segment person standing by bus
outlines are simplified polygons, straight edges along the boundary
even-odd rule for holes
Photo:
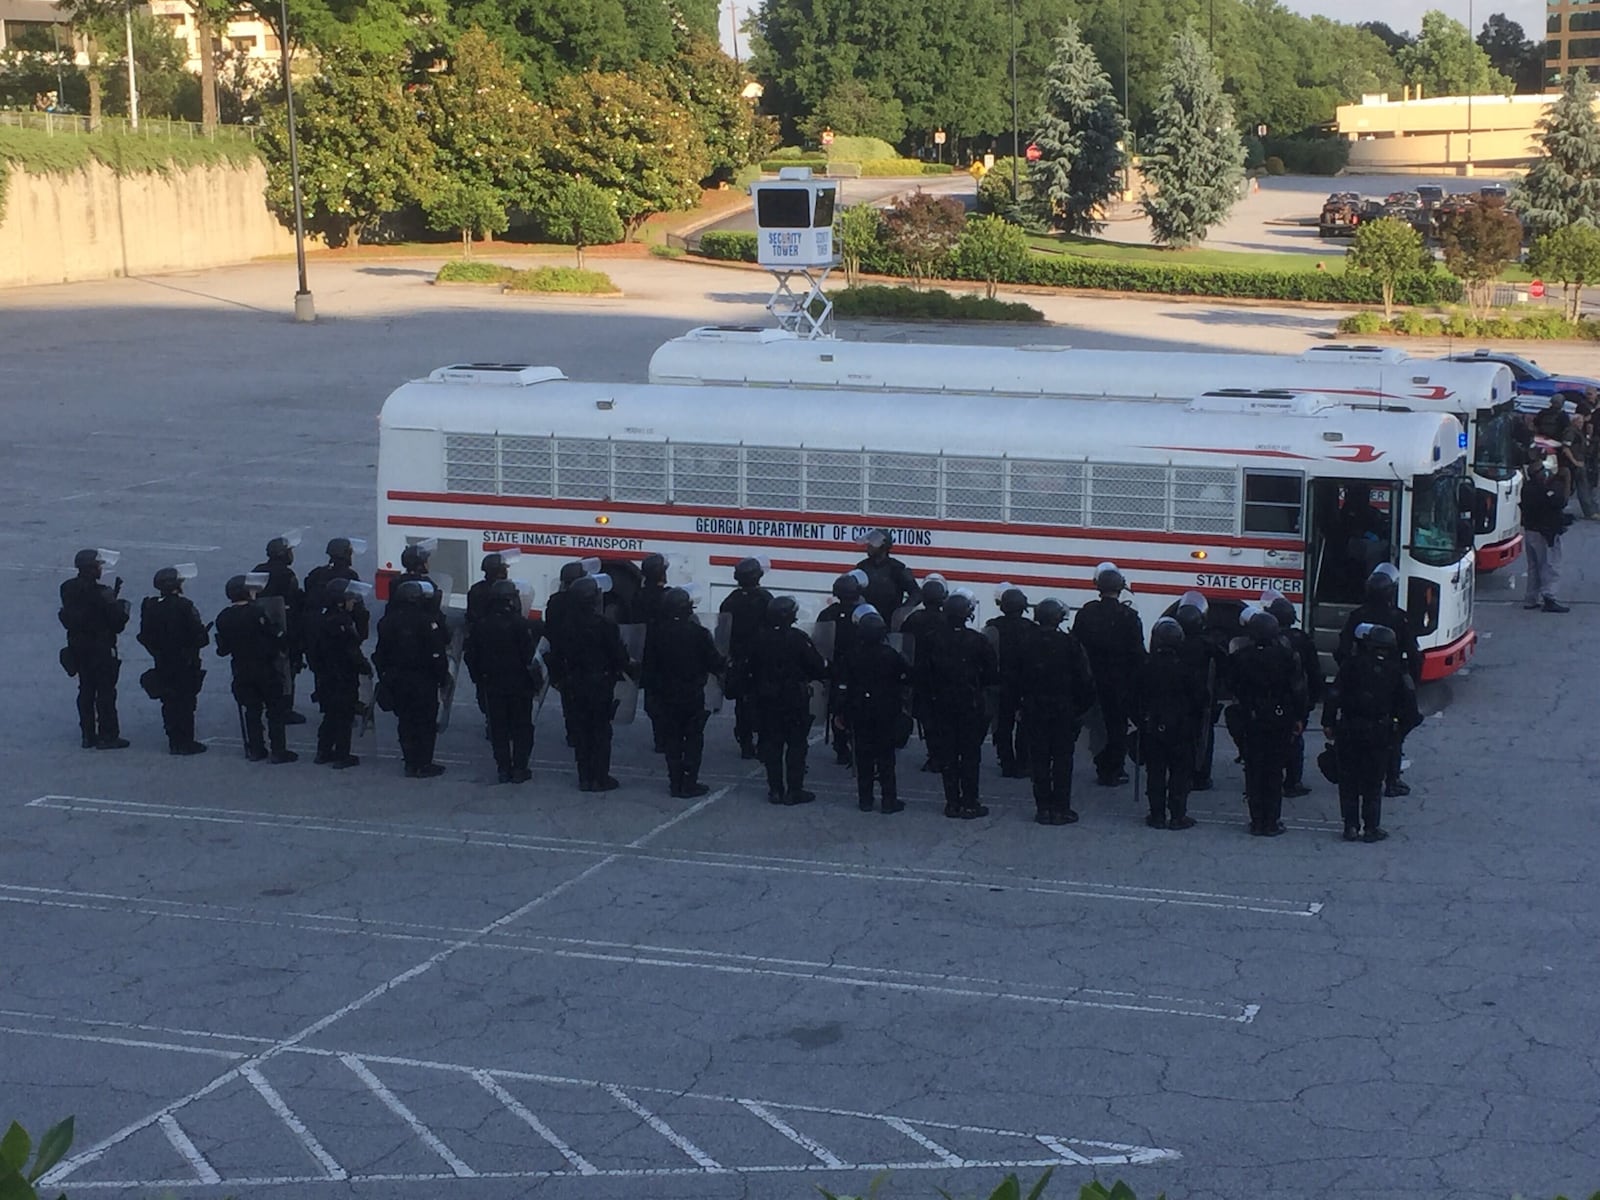
[[[183,577],[177,567],[167,566],[157,571],[152,582],[157,594],[144,599],[141,606],[141,622],[137,639],[153,656],[152,676],[161,706],[163,726],[169,742],[170,755],[194,755],[206,752],[208,747],[195,739],[195,712],[205,673],[201,664],[200,651],[210,643],[210,634],[192,601],[182,594]]]
[[[979,802],[979,780],[982,748],[989,725],[989,690],[999,684],[998,661],[993,647],[985,636],[967,627],[975,608],[971,596],[958,590],[947,598],[944,605],[945,632],[935,640],[925,661],[919,656],[920,683],[929,694],[929,717],[940,759],[946,818],[974,819],[986,816],[990,810]]]
[[[1382,625],[1395,632],[1400,658],[1414,684],[1420,682],[1422,661],[1417,639],[1406,614],[1397,601],[1398,570],[1390,562],[1379,563],[1365,583],[1365,602],[1350,613],[1341,632],[1335,654],[1335,662],[1341,665],[1355,651],[1355,630],[1362,624]],[[1403,757],[1403,739],[1397,739],[1390,751],[1385,778],[1385,796],[1396,797],[1409,794],[1410,788],[1400,776]],[[1527,488],[1523,492],[1525,514]]]
[[[396,716],[398,736],[406,778],[432,778],[444,773],[445,767],[434,762],[441,688],[449,677],[446,631],[432,604],[437,590],[430,581],[410,580],[395,587],[378,627],[373,663],[389,707]]]
[[[214,620],[216,654],[231,659],[232,693],[239,708],[245,755],[251,761],[269,760],[275,764],[296,762],[299,756],[287,748],[285,727],[288,698],[285,689],[284,663],[286,636],[280,624],[259,605],[257,583],[240,574],[227,580],[225,591],[229,604]],[[262,730],[263,716],[267,725],[265,739]]]
[[[746,556],[734,568],[735,590],[724,599],[719,610],[720,617],[727,623],[728,696],[735,703],[734,732],[743,759],[748,760],[757,758],[757,706],[749,698],[748,663],[758,637],[766,623],[773,599],[771,593],[759,585],[765,571],[761,559]]]
[[[545,682],[535,654],[543,633],[543,624],[526,617],[516,584],[508,579],[496,579],[489,585],[488,594],[464,649],[464,659],[479,689],[480,700],[487,718],[499,783],[521,783],[533,778],[529,766],[534,740],[533,704]]]
[[[1356,653],[1343,662],[1325,702],[1322,717],[1323,732],[1337,755],[1343,840],[1375,843],[1389,836],[1381,827],[1382,784],[1389,747],[1421,722],[1414,684],[1399,659],[1397,640],[1391,628],[1364,622],[1355,632]]]
[[[125,749],[130,743],[121,736],[116,704],[116,686],[120,670],[116,640],[131,616],[131,605],[120,599],[121,577],[108,587],[100,582],[105,565],[116,560],[95,549],[82,549],[74,557],[75,576],[61,583],[58,619],[66,631],[67,644],[62,654],[62,665],[78,679],[77,707],[83,749]]]
[[[314,698],[322,714],[313,762],[344,770],[359,765],[360,759],[351,750],[354,723],[360,707],[361,677],[371,675],[373,669],[361,649],[365,636],[361,614],[365,612],[364,593],[371,589],[356,580],[339,577],[326,580],[320,597],[308,597],[308,608],[314,600],[321,609],[306,621],[306,657],[314,678]]]
[[[294,560],[294,543],[289,537],[279,536],[270,540],[265,547],[266,558],[253,569],[255,573],[266,573],[267,583],[258,596],[262,600],[282,598],[286,634],[285,649],[288,661],[287,687],[284,718],[286,724],[305,724],[307,717],[293,708],[297,676],[305,667],[303,622],[305,594],[292,567]]]
[[[1151,627],[1150,652],[1140,667],[1134,692],[1134,723],[1139,729],[1143,763],[1146,773],[1147,825],[1156,829],[1187,830],[1197,823],[1187,812],[1187,802],[1197,758],[1197,744],[1203,721],[1209,718],[1210,691],[1183,652],[1189,639],[1176,618],[1162,617]]]
[[[935,574],[928,577],[921,586],[920,598],[922,606],[906,615],[899,628],[913,669],[913,687],[912,714],[927,750],[921,771],[938,771],[939,767],[928,717],[928,699],[925,689],[917,686],[917,666],[922,656],[928,653],[931,640],[940,636],[945,627],[942,614],[942,607],[948,595],[948,588],[942,577]]]
[[[463,661],[468,667],[469,674],[475,686],[476,701],[480,712],[484,714],[486,736],[492,741],[493,735],[488,718],[488,711],[480,672],[472,665],[482,657],[474,653],[473,642],[479,624],[493,609],[493,587],[496,582],[509,579],[509,567],[500,552],[492,552],[484,555],[481,561],[482,578],[468,589],[464,617]]]
[[[745,667],[745,687],[759,731],[759,752],[767,774],[770,804],[795,806],[815,800],[814,794],[804,788],[809,731],[813,721],[810,684],[827,678],[827,666],[809,636],[794,626],[798,616],[798,604],[792,596],[777,596],[769,605],[766,623],[751,645]]]
[[[1571,608],[1560,603],[1556,595],[1561,576],[1562,550],[1560,539],[1570,523],[1565,510],[1568,497],[1556,471],[1553,457],[1547,457],[1530,462],[1522,493],[1521,506],[1528,574],[1523,607],[1528,610],[1541,609],[1549,613],[1567,613]]]
[[[1061,628],[1069,610],[1061,601],[1048,597],[1035,608],[1037,629],[1021,669],[1020,701],[1029,754],[1037,823],[1049,825],[1071,824],[1079,819],[1071,803],[1074,754],[1083,718],[1096,701],[1095,686],[1087,654],[1075,636]]]
[[[1033,650],[1034,636],[1039,629],[1025,614],[1029,606],[1025,592],[1003,584],[998,600],[1000,615],[986,622],[985,630],[995,643],[1000,673],[1000,682],[993,737],[1002,776],[1008,778],[1029,778],[1029,754],[1028,731],[1021,719],[1021,706],[1024,670]]]
[[[630,623],[643,626],[645,631],[645,647],[647,652],[652,631],[662,622],[661,605],[668,589],[667,574],[668,566],[666,558],[657,552],[645,556],[640,562],[641,585],[633,597]],[[663,730],[650,694],[650,688],[644,687],[644,708],[652,728],[652,745],[654,753],[665,753],[666,747]]]
[[[1245,644],[1230,656],[1230,673],[1238,706],[1251,834],[1274,837],[1284,832],[1281,816],[1284,773],[1294,734],[1303,729],[1302,714],[1306,711],[1304,674],[1297,655],[1281,637],[1278,622],[1270,613],[1257,610],[1245,621]]]
[[[904,692],[912,674],[904,658],[887,643],[888,624],[877,611],[865,606],[856,620],[856,637],[853,651],[841,661],[842,710],[853,732],[859,809],[868,813],[874,808],[874,780],[878,784],[883,813],[892,814],[905,809],[897,794],[896,751],[909,731]]]
[[[705,702],[705,690],[710,676],[724,674],[728,664],[706,629],[695,619],[692,595],[684,588],[666,588],[658,601],[644,644],[641,681],[656,736],[660,739],[668,767],[670,795],[675,798],[698,798],[710,790],[698,780],[704,748],[704,731],[709,715]]]
[[[620,785],[610,773],[615,686],[634,669],[618,628],[602,610],[604,591],[601,578],[587,574],[568,587],[570,610],[563,648],[559,653],[560,673],[563,680],[562,700],[582,791],[597,792],[613,790]]]
[[[323,611],[328,583],[338,578],[351,582],[361,582],[361,575],[353,568],[354,544],[348,537],[334,537],[327,542],[325,550],[328,562],[311,569],[304,581],[304,618],[308,623]],[[363,642],[370,635],[370,609],[363,603],[353,610]]]
[[[1302,727],[1307,725],[1324,692],[1324,678],[1319,654],[1311,635],[1296,626],[1297,613],[1294,605],[1274,588],[1263,591],[1261,602],[1278,622],[1282,636],[1299,659],[1306,682],[1306,710],[1301,716]],[[1309,794],[1311,790],[1304,782],[1304,728],[1294,736],[1285,773],[1283,792],[1284,798],[1298,798]]]
[[[822,610],[817,619],[818,640],[824,643],[823,655],[829,664],[829,689],[827,713],[828,733],[832,740],[837,764],[848,769],[852,764],[850,724],[842,702],[841,682],[842,664],[853,651],[856,637],[854,618],[857,609],[863,605],[864,572],[859,568],[838,577],[832,585],[833,603]]]
[[[921,592],[910,570],[904,562],[892,556],[893,536],[887,529],[879,528],[870,532],[864,540],[867,555],[856,566],[866,576],[862,588],[862,599],[869,604],[889,623],[905,605],[916,603]]]
[[[1095,570],[1094,585],[1100,597],[1084,605],[1076,615],[1072,630],[1088,655],[1096,686],[1106,739],[1104,747],[1095,757],[1097,783],[1103,786],[1119,786],[1127,781],[1125,769],[1131,683],[1144,656],[1144,638],[1141,620],[1133,607],[1120,601],[1127,582],[1114,563],[1102,561]]]

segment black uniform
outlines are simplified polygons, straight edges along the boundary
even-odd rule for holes
[[[433,760],[438,728],[440,690],[449,677],[448,636],[442,621],[428,603],[397,604],[391,601],[379,622],[373,660],[387,704],[396,717],[398,737],[407,777],[424,777],[443,773]]]
[[[1242,734],[1246,793],[1253,833],[1271,835],[1282,831],[1281,820],[1283,778],[1295,727],[1307,710],[1305,677],[1298,657],[1281,637],[1268,642],[1250,642],[1230,657],[1230,678],[1239,709],[1238,726]]]
[[[331,562],[314,568],[308,574],[304,582],[303,616],[308,629],[307,635],[308,643],[311,636],[309,626],[314,619],[321,616],[327,584],[336,580],[359,582],[361,578],[359,573],[346,563]],[[363,643],[370,635],[371,610],[363,604],[352,610]]]
[[[1186,639],[1182,646],[1153,650],[1141,665],[1136,680],[1134,720],[1139,729],[1149,811],[1148,823],[1159,828],[1185,829],[1193,822],[1187,815],[1187,805],[1198,757],[1198,745],[1204,726],[1210,723],[1210,670],[1203,673],[1196,669],[1200,659],[1188,648],[1200,639]],[[1209,651],[1204,664],[1210,666]]]
[[[120,668],[116,639],[128,622],[132,607],[118,598],[114,590],[88,575],[80,574],[61,584],[59,619],[67,633],[67,651],[78,680],[78,710],[83,748],[112,748],[122,741],[116,707],[116,689]]]
[[[879,783],[884,813],[900,811],[904,806],[897,796],[896,751],[909,731],[904,691],[911,678],[911,669],[903,657],[883,640],[866,642],[858,641],[847,657],[841,660],[842,710],[853,734],[859,806],[864,812],[873,809],[873,781]]]
[[[907,604],[916,602],[920,595],[920,589],[908,567],[900,560],[891,556],[875,559],[870,555],[857,563],[857,568],[866,574],[867,582],[863,585],[861,600],[876,609],[886,622],[891,621],[896,612]]]
[[[642,663],[642,680],[646,711],[660,740],[667,762],[671,795],[680,798],[705,794],[698,777],[703,754],[705,726],[710,715],[705,706],[705,689],[709,676],[725,673],[728,663],[717,650],[711,634],[692,615],[668,619],[657,619],[648,624]]]
[[[500,782],[521,782],[531,777],[528,767],[534,743],[534,703],[544,684],[543,672],[534,656],[545,631],[542,622],[528,619],[522,612],[503,609],[478,612],[464,647],[464,661],[477,689],[479,701],[488,719],[489,736]]]
[[[201,664],[200,651],[210,643],[210,635],[191,600],[174,592],[145,598],[141,606],[141,622],[137,640],[154,656],[152,674],[155,692],[160,700],[163,725],[169,742],[169,750],[175,754],[195,753],[195,709],[205,673]]]
[[[268,575],[267,585],[259,592],[259,599],[281,598],[284,604],[286,628],[285,651],[288,662],[288,676],[286,698],[287,710],[285,720],[293,725],[303,722],[305,717],[292,711],[294,700],[295,678],[305,666],[305,640],[304,623],[306,596],[292,567],[280,560],[269,560],[255,565],[254,571]]]
[[[552,652],[559,655],[563,708],[576,762],[580,789],[588,791],[610,790],[618,785],[610,775],[615,686],[629,669],[630,661],[617,626],[599,612],[574,602],[560,609],[565,628],[559,653],[552,642]]]
[[[1000,615],[986,622],[986,630],[992,630],[997,653],[1000,681],[993,737],[1002,775],[1009,778],[1029,777],[1029,756],[1028,727],[1020,718],[1025,673],[1033,647],[1034,635],[1040,631],[1033,621],[1022,615]]]
[[[1407,613],[1396,604],[1367,602],[1357,607],[1349,615],[1341,631],[1335,655],[1336,663],[1341,666],[1356,654],[1355,629],[1362,623],[1385,626],[1395,633],[1401,662],[1414,685],[1421,681],[1422,659],[1416,635],[1410,628]],[[1395,737],[1386,758],[1385,783],[1388,788],[1400,787],[1401,764],[1403,757],[1403,734]]]
[[[1085,604],[1077,613],[1072,629],[1088,656],[1093,673],[1106,736],[1105,746],[1094,758],[1099,783],[1110,785],[1125,782],[1124,768],[1132,684],[1145,652],[1142,624],[1135,609],[1116,600],[1101,598]]]
[[[1208,720],[1202,729],[1197,756],[1198,762],[1193,790],[1203,791],[1211,789],[1216,737],[1216,724],[1231,698],[1229,668],[1229,648],[1233,640],[1241,634],[1241,603],[1236,601],[1213,601],[1206,610],[1204,631],[1200,640],[1211,662],[1211,706]],[[1186,653],[1190,639],[1186,638]]]
[[[770,801],[797,804],[813,798],[803,787],[806,768],[807,740],[812,721],[809,683],[826,678],[827,666],[808,635],[794,626],[769,626],[759,631],[746,664],[748,693],[759,732],[759,754],[767,773]]]
[[[838,766],[849,767],[852,763],[850,720],[843,701],[843,664],[856,647],[856,632],[853,617],[855,611],[864,601],[858,599],[847,604],[837,600],[822,610],[817,619],[818,629],[827,623],[833,626],[832,650],[829,658],[827,718],[828,734],[832,741]]]
[[[1306,684],[1306,708],[1301,717],[1302,725],[1308,724],[1311,716],[1324,694],[1324,678],[1319,654],[1312,636],[1303,629],[1290,627],[1283,629],[1283,636],[1300,661]],[[1299,791],[1304,788],[1304,730],[1294,735],[1291,743],[1290,754],[1285,770],[1285,790]]]
[[[771,592],[757,585],[742,585],[724,599],[718,611],[729,616],[728,649],[729,670],[727,694],[735,703],[734,731],[743,756],[748,759],[755,756],[755,739],[757,735],[757,705],[749,699],[748,662],[759,634],[764,626],[768,607],[772,600]]]
[[[641,625],[645,628],[646,650],[655,627],[662,621],[660,613],[661,603],[667,589],[665,582],[658,580],[645,580],[635,594],[633,602],[633,623]],[[651,722],[653,747],[655,753],[664,753],[666,749],[665,733],[654,714],[648,691],[649,683],[641,681],[641,690],[645,692],[645,711]]]
[[[574,617],[577,611],[577,604],[564,586],[548,596],[543,610],[544,636],[548,644],[546,660],[550,685],[565,695],[565,681],[563,675],[563,666],[570,643]],[[575,745],[572,727],[573,707],[563,702],[562,711],[566,743],[570,747]]]
[[[1370,652],[1358,652],[1341,666],[1324,705],[1321,725],[1332,733],[1338,763],[1340,806],[1346,838],[1351,841],[1363,825],[1370,836],[1380,829],[1382,784],[1390,746],[1421,722],[1414,685],[1399,659]]]
[[[239,706],[246,756],[256,762],[270,755],[276,761],[294,761],[286,745],[285,727],[289,701],[285,686],[286,635],[257,599],[223,608],[214,621],[216,654],[231,659],[233,696]],[[262,731],[263,714],[266,720],[266,739]]]
[[[931,652],[929,648],[932,640],[942,636],[947,627],[939,609],[925,606],[908,614],[901,624],[900,632],[907,645],[913,668],[912,714],[925,741],[927,755],[922,770],[940,770],[928,711],[929,701],[926,688],[918,684],[919,675],[917,668],[923,656]]]
[[[359,761],[351,752],[353,725],[360,709],[360,678],[373,672],[362,650],[364,636],[361,615],[368,611],[361,604],[348,611],[340,603],[308,618],[305,624],[307,660],[314,677],[314,698],[323,716],[318,730],[316,763],[344,767],[356,765]]]
[[[1074,753],[1083,718],[1096,701],[1095,681],[1087,654],[1074,634],[1059,628],[1037,628],[1021,671],[1022,722],[1026,733],[1036,809],[1041,823],[1067,823],[1076,819],[1071,805]]]
[[[484,578],[474,583],[467,592],[464,618],[463,661],[467,662],[474,658],[473,642],[476,629],[480,621],[490,614],[492,606],[490,591],[496,579]],[[476,701],[480,712],[487,716],[488,710],[479,673],[469,668],[470,676],[475,686]]]
[[[947,623],[944,635],[932,641],[929,655],[918,655],[919,688],[924,688],[929,696],[929,718],[940,762],[947,816],[969,818],[984,815],[986,809],[979,804],[978,791],[981,750],[989,722],[987,692],[999,684],[996,650],[982,633],[964,627],[952,628]]]

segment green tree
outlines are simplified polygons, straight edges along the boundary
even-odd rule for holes
[[[815,107],[810,116],[798,123],[798,130],[808,142],[818,143],[824,130],[842,136],[875,137],[891,144],[899,143],[906,133],[906,116],[901,102],[883,89],[852,78],[846,78],[831,88]]]
[[[484,29],[522,73],[529,90],[537,99],[549,99],[556,81],[568,74],[583,71],[614,72],[631,70],[642,63],[665,68],[677,51],[674,28],[676,8],[667,0],[446,0],[451,22],[459,28],[474,26]],[[703,26],[706,16],[703,4],[692,6],[694,24]],[[686,22],[690,19],[688,10],[681,15]]]
[[[1420,34],[1414,43],[1398,51],[1397,60],[1407,82],[1421,85],[1428,96],[1450,96],[1496,94],[1511,94],[1513,81],[1494,69],[1487,54],[1473,39],[1467,27],[1438,10],[1431,10],[1423,15]]]
[[[1386,319],[1392,319],[1396,284],[1404,276],[1418,270],[1424,263],[1431,269],[1432,261],[1421,237],[1411,225],[1392,217],[1387,217],[1371,222],[1364,222],[1358,227],[1352,244],[1346,254],[1350,269],[1370,274],[1379,281]]]
[[[455,178],[447,178],[437,184],[422,200],[422,208],[430,228],[440,232],[460,231],[462,241],[463,258],[471,259],[473,236],[487,237],[496,232],[504,232],[508,226],[508,214],[498,192],[492,187],[478,180]]]
[[[363,231],[382,216],[424,198],[432,190],[434,149],[417,117],[417,105],[403,90],[397,60],[342,48],[325,55],[314,78],[295,86],[302,192],[308,227],[336,246],[359,243]],[[268,108],[258,143],[268,164],[267,201],[286,224],[293,220],[285,118],[281,105]]]
[[[630,239],[650,214],[691,208],[700,198],[700,181],[710,173],[710,154],[690,112],[673,100],[664,81],[655,72],[641,70],[631,75],[587,72],[558,79],[552,89],[553,139],[545,164],[556,175],[588,179],[612,193],[618,214]]]
[[[1042,156],[1027,169],[1035,216],[1044,224],[1076,234],[1098,233],[1105,225],[1100,216],[1107,201],[1120,190],[1125,160],[1123,146],[1128,131],[1112,92],[1109,77],[1083,39],[1076,21],[1068,20],[1055,42],[1056,56],[1048,72],[1040,116],[1033,136]]]
[[[954,247],[964,231],[965,213],[962,204],[953,197],[931,195],[918,190],[889,208],[884,215],[884,242],[887,248],[903,257],[909,268],[914,285],[921,286]]]
[[[1600,230],[1589,224],[1572,224],[1555,229],[1536,238],[1529,252],[1528,266],[1536,275],[1557,280],[1563,286],[1563,308],[1570,319],[1576,321],[1580,314],[1582,287],[1600,281]]]
[[[883,219],[882,212],[870,204],[861,203],[841,208],[835,217],[834,236],[845,273],[847,286],[854,286],[859,282],[862,258],[881,243]]]
[[[1473,315],[1486,316],[1492,297],[1493,285],[1507,265],[1516,260],[1521,250],[1522,228],[1516,217],[1501,204],[1477,203],[1451,215],[1441,224],[1440,236],[1447,268],[1462,280]]]
[[[542,206],[541,221],[546,234],[557,242],[575,247],[577,269],[584,269],[584,251],[587,246],[620,242],[624,236],[624,229],[611,194],[585,179],[564,179],[550,190]]]
[[[84,60],[83,71],[87,87],[88,123],[92,130],[100,127],[107,81],[115,60],[123,45],[123,31],[121,27],[121,9],[115,0],[60,0],[59,7],[70,22],[74,36],[81,46]]]
[[[1155,112],[1155,130],[1141,165],[1148,186],[1141,197],[1141,207],[1150,220],[1153,238],[1159,244],[1184,248],[1204,239],[1210,229],[1222,221],[1238,199],[1243,175],[1244,150],[1229,98],[1223,91],[1214,59],[1192,25],[1174,35],[1159,102]]]
[[[292,47],[307,47],[323,53],[340,50],[391,59],[430,54],[441,39],[447,13],[444,0],[281,0],[287,4],[289,25],[288,39]],[[241,0],[237,9],[253,14],[282,38],[280,0]]]
[[[165,118],[187,116],[197,100],[197,80],[187,71],[184,47],[173,35],[170,26],[141,10],[135,10],[131,18],[138,106],[140,117]],[[114,112],[129,113],[127,59],[124,38],[118,36],[106,70],[105,102]]]
[[[709,178],[719,181],[731,180],[741,168],[760,160],[778,145],[776,122],[758,113],[752,100],[743,94],[749,79],[741,66],[723,51],[714,40],[690,33],[665,76],[672,96],[691,113],[707,149],[710,163]]]
[[[1536,139],[1543,152],[1514,190],[1513,203],[1527,226],[1535,233],[1547,233],[1576,222],[1600,226],[1600,119],[1595,115],[1596,89],[1581,67],[1567,77],[1561,95],[1540,120]]]
[[[1516,91],[1520,93],[1535,93],[1543,90],[1544,64],[1544,47],[1526,38],[1522,25],[1501,13],[1494,13],[1485,21],[1476,38],[1477,45],[1486,53],[1493,68],[1513,80]]]
[[[1026,266],[1031,252],[1027,237],[1023,230],[998,216],[982,215],[969,218],[964,229],[951,254],[954,267],[964,276],[975,276],[985,281],[985,295],[991,300],[995,298],[998,282],[1003,279],[1015,281]]]

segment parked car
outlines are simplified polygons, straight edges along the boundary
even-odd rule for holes
[[[1517,354],[1484,348],[1445,356],[1448,361],[1464,362],[1483,361],[1503,364],[1511,369],[1518,401],[1518,409],[1522,411],[1535,411],[1545,406],[1550,396],[1562,392],[1582,392],[1591,388],[1600,393],[1600,379],[1553,373],[1539,366],[1535,361]]]
[[[1445,194],[1443,188],[1437,185],[1422,185],[1415,189],[1421,205],[1430,210],[1437,207],[1443,201]]]
[[[1323,205],[1319,218],[1319,236],[1323,237],[1352,235],[1360,222],[1361,197],[1356,193],[1331,193]]]

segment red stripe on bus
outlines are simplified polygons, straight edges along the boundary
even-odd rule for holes
[[[504,522],[497,527],[516,532],[537,532],[586,537],[628,538],[647,543],[664,541],[751,547],[751,539],[736,535],[695,533],[688,531],[646,531],[597,526],[598,531],[585,527],[534,525]],[[1106,559],[1101,555],[1065,555],[980,549],[896,546],[896,550],[906,558],[946,558],[987,562],[1008,562],[1022,560],[1044,565],[1093,568]],[[1210,571],[1210,560],[1177,561],[1142,559],[1121,559],[1117,565],[1125,570],[1178,571],[1224,574],[1247,574],[1292,579],[1303,576],[1302,568],[1274,566],[1251,567],[1247,570],[1219,567]],[[481,529],[484,523],[463,518],[390,516],[387,523],[393,526],[457,529]],[[764,538],[759,541],[760,548],[780,547],[830,552],[836,547],[800,539]],[[495,542],[496,547],[521,549],[524,553],[542,553],[568,555],[596,547],[545,547]],[[620,550],[616,553],[625,557],[629,552]]]
[[[1093,538],[1185,546],[1203,540],[1206,535],[1130,530],[1111,530],[1037,524],[963,521],[915,517],[869,517],[858,514],[798,513],[778,510],[721,508],[702,506],[597,500],[586,506],[611,512],[669,516],[792,521],[856,525],[867,528],[900,527],[994,535]],[[434,493],[391,490],[386,495],[389,501],[472,506],[571,510],[586,507],[581,501],[452,493]],[[1284,549],[1286,539],[1212,534],[1216,544],[1231,548],[1262,549]]]

